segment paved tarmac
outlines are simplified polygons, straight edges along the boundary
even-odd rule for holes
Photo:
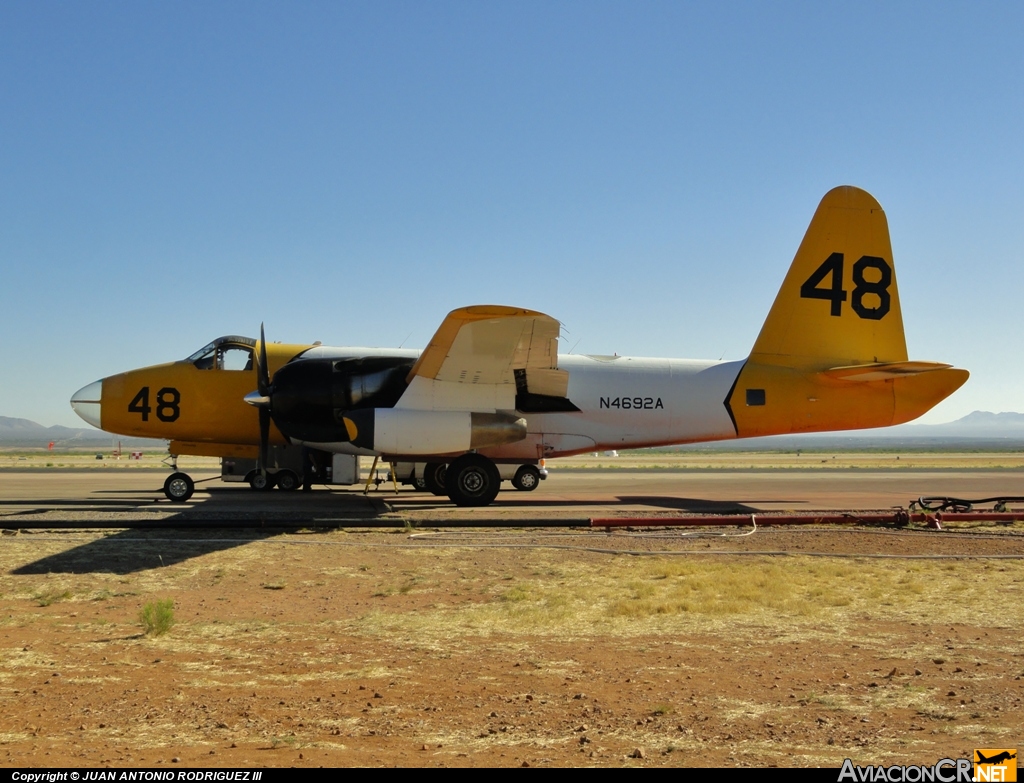
[[[0,471],[0,527],[105,526],[218,523],[249,526],[269,523],[379,525],[466,523],[510,524],[583,524],[591,517],[700,513],[750,513],[775,511],[876,510],[904,507],[920,496],[944,495],[971,499],[995,496],[1024,496],[1024,471],[1016,470],[777,470],[771,471],[557,470],[532,493],[503,490],[494,504],[485,508],[456,509],[447,499],[401,486],[396,494],[390,484],[383,484],[364,495],[361,487],[316,488],[311,492],[255,492],[246,485],[222,483],[216,475],[195,474],[197,492],[187,504],[172,504],[161,493],[165,473],[154,471],[95,470]]]

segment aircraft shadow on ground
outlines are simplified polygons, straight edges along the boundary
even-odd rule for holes
[[[763,510],[751,504],[805,504],[806,500],[785,499],[757,500],[715,500],[669,496],[618,496],[614,498],[588,499],[567,499],[561,498],[548,500],[541,497],[515,497],[503,498],[500,494],[494,505],[487,508],[515,507],[519,509],[533,508],[539,510],[553,508],[592,508],[596,507],[613,509],[628,505],[643,506],[684,511],[720,514],[727,513],[756,514]],[[413,496],[384,497],[384,499],[395,511],[409,511],[453,508],[448,501],[441,502],[436,499]],[[480,509],[485,514],[487,509]]]
[[[639,505],[690,512],[699,512],[717,514],[736,513],[747,514],[756,513],[761,510],[747,503],[759,501],[721,501],[702,499],[656,496],[618,496],[617,502],[628,505]]]
[[[0,507],[7,506],[38,506],[47,507],[51,506],[68,507],[102,507],[106,510],[115,511],[129,511],[137,508],[146,501],[110,499],[95,500],[90,498],[77,499],[71,498],[58,498],[54,499],[40,498],[19,499],[0,500]]]
[[[235,535],[223,530],[213,531],[209,538],[196,537],[195,531],[179,532],[164,530],[155,531],[125,530],[53,555],[47,556],[13,570],[14,575],[32,575],[52,573],[73,574],[104,573],[123,575],[175,565],[194,558],[279,535],[280,531],[249,530]]]

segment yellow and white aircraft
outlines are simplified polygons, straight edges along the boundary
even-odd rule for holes
[[[863,190],[847,186],[832,189],[821,201],[748,359],[725,362],[590,355],[558,355],[559,322],[533,310],[487,305],[461,308],[449,313],[424,351],[270,344],[245,337],[223,337],[184,360],[116,375],[86,386],[73,396],[71,406],[90,424],[118,434],[170,439],[172,454],[241,455],[258,451],[265,469],[268,444],[289,442],[328,452],[380,456],[390,461],[427,463],[427,487],[441,486],[456,505],[487,505],[495,499],[500,481],[496,463],[536,464],[540,459],[603,450],[657,446],[768,435],[880,427],[906,422],[923,414],[966,382],[969,373],[946,364],[908,360],[886,216],[874,198]],[[188,476],[177,487],[178,500],[192,493]]]

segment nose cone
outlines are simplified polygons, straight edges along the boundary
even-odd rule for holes
[[[70,401],[72,409],[85,421],[96,428],[101,428],[101,414],[102,380],[90,384],[77,391],[72,397]]]

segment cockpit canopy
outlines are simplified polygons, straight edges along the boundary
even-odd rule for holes
[[[255,347],[257,343],[256,339],[235,335],[231,335],[218,338],[188,357],[185,361],[193,364],[200,370],[213,370],[252,371],[254,364]]]

